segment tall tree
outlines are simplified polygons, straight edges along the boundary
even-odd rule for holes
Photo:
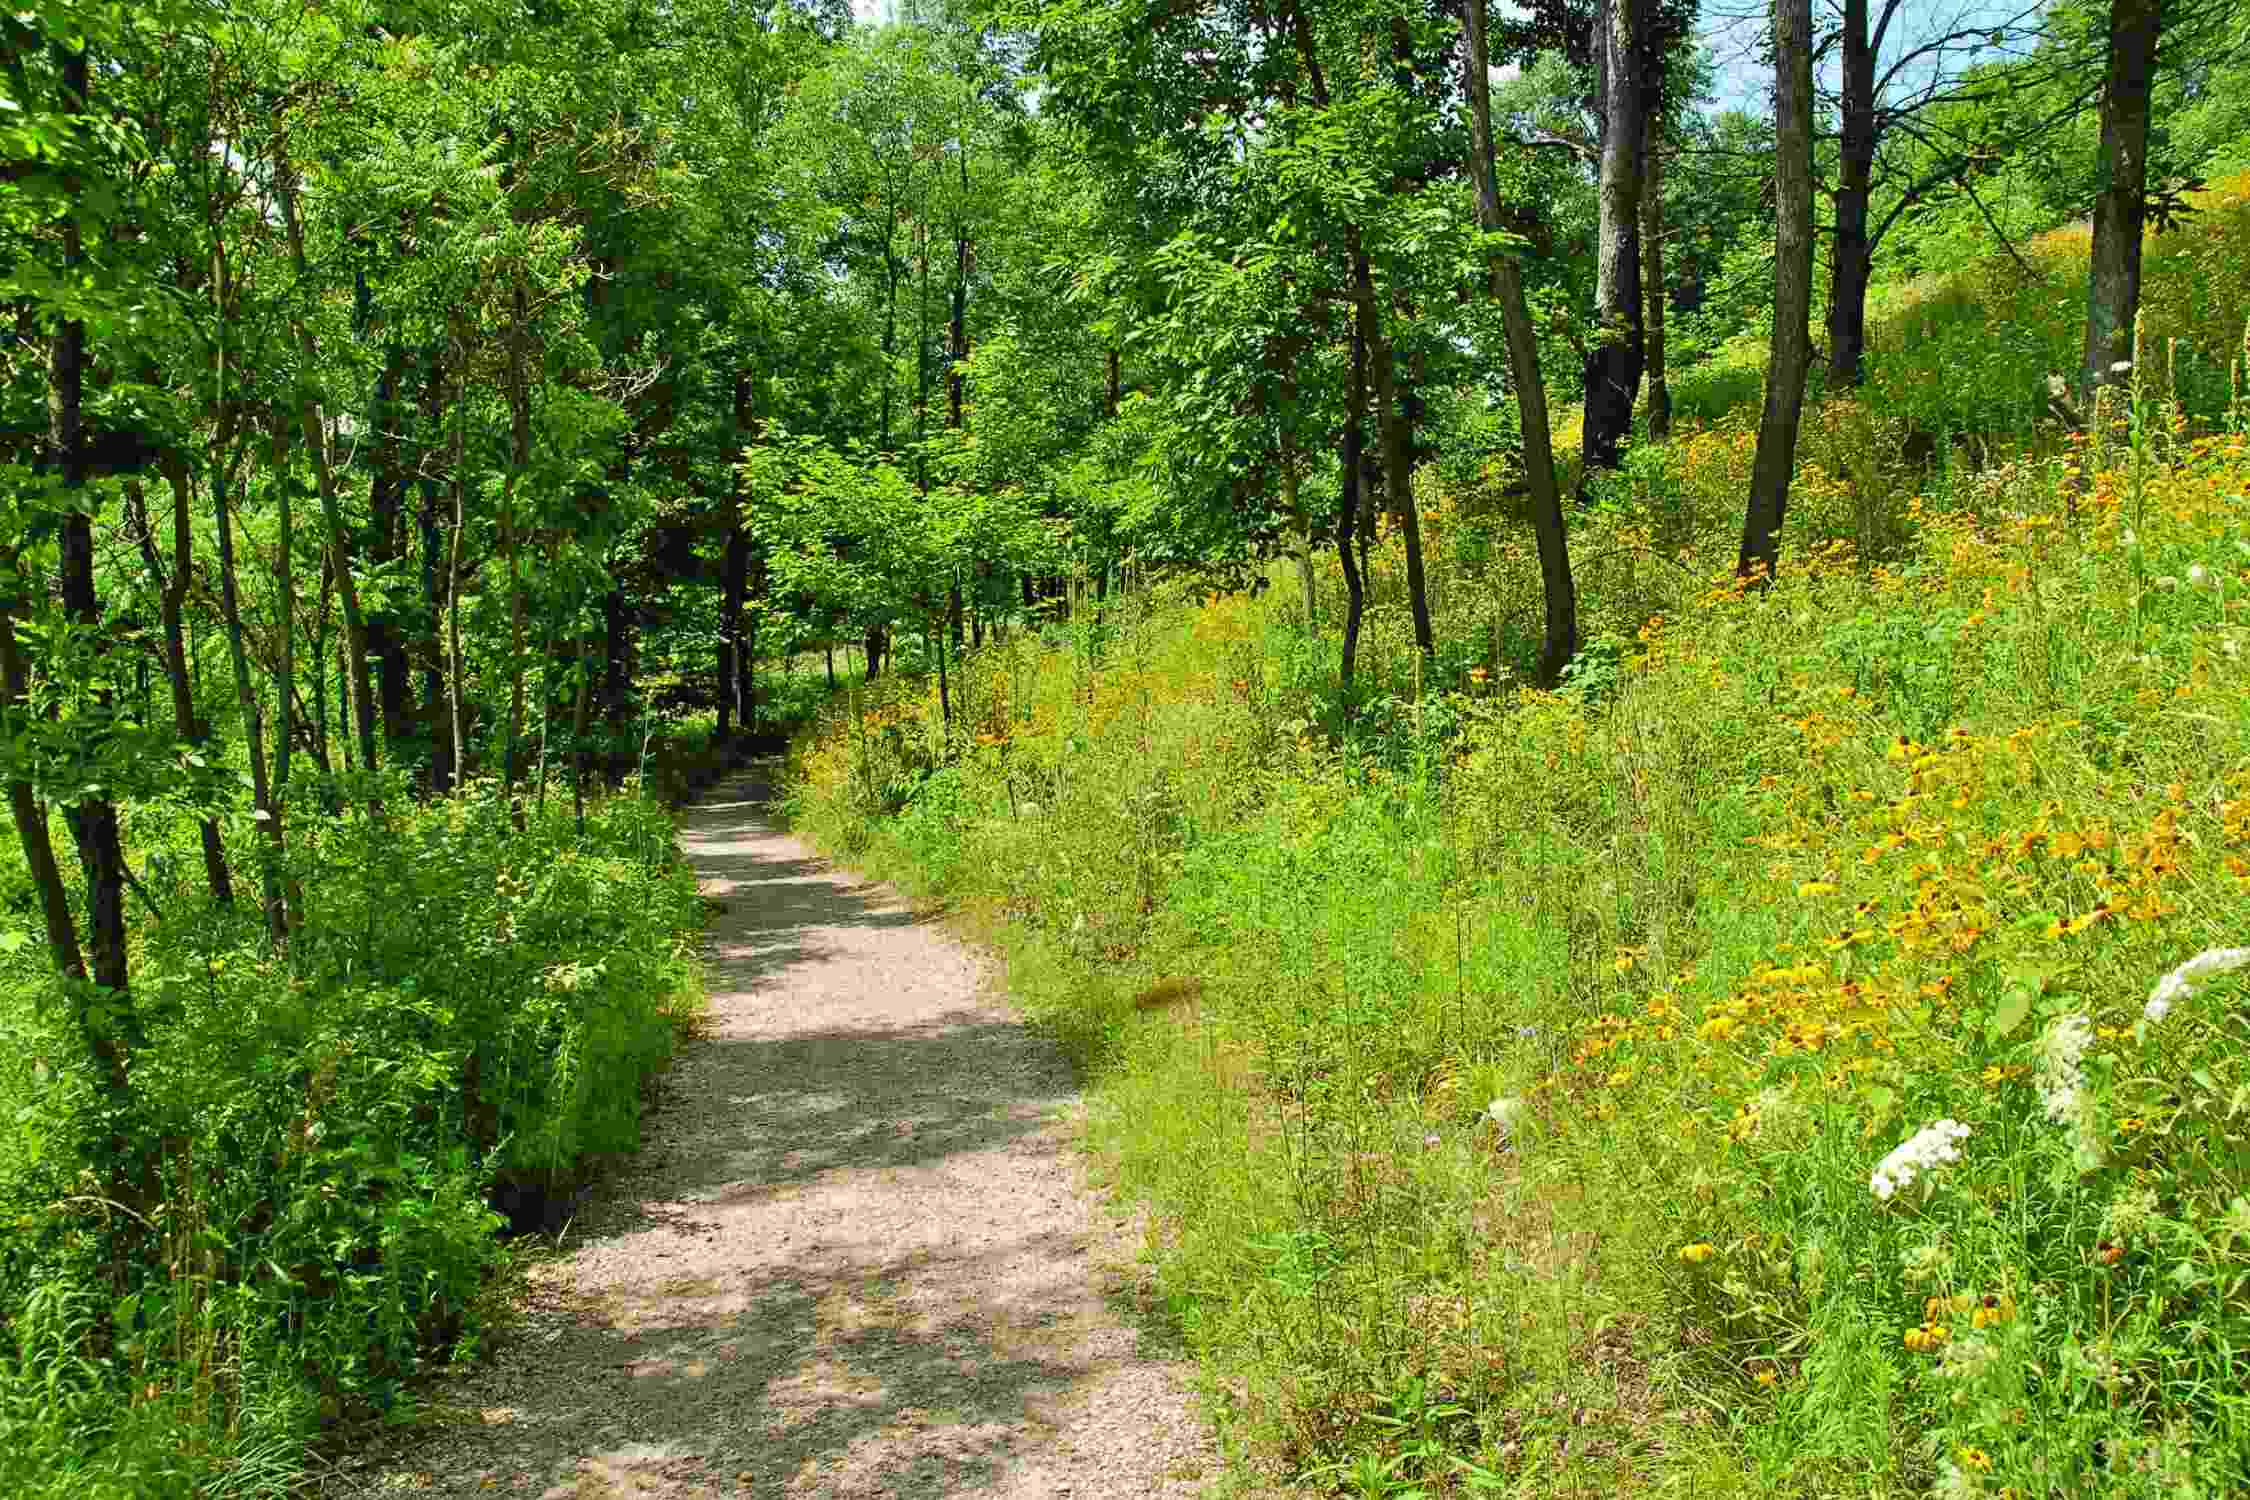
[[[1650,0],[1599,0],[1595,55],[1599,71],[1602,126],[1599,167],[1599,223],[1596,253],[1596,338],[1588,344],[1584,368],[1583,468],[1580,497],[1596,471],[1619,467],[1645,360],[1640,231],[1644,139],[1649,120],[1646,92]]]
[[[2106,65],[2100,111],[2101,130],[2088,285],[2088,306],[2081,385],[2089,409],[2096,389],[2104,383],[2124,383],[2133,354],[2133,333],[2139,305],[2143,239],[2147,205],[2147,162],[2150,125],[2150,92],[2165,15],[2163,0],[2111,0]]]
[[[1776,145],[1774,175],[1776,210],[1774,308],[1764,399],[1738,564],[1741,575],[1770,578],[1775,568],[1792,476],[1811,350],[1809,326],[1813,267],[1813,110],[1810,0],[1773,0]]]
[[[1539,662],[1540,681],[1553,684],[1576,651],[1576,594],[1569,561],[1566,525],[1554,462],[1548,410],[1535,333],[1519,273],[1511,256],[1494,254],[1491,263],[1491,290],[1502,309],[1512,383],[1519,408],[1524,463],[1542,572],[1545,632]],[[1480,226],[1488,232],[1500,231],[1503,222],[1497,183],[1497,161],[1491,113],[1486,0],[1467,0],[1466,88],[1472,111],[1471,167],[1476,183]]]

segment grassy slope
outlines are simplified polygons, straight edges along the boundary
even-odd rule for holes
[[[1882,364],[1869,402],[1829,404],[1810,424],[1782,583],[1746,598],[1724,581],[1749,447],[1739,414],[1641,456],[1614,504],[1573,533],[1596,646],[1570,694],[1512,690],[1505,671],[1537,609],[1528,544],[1476,493],[1428,497],[1445,653],[1419,701],[1389,560],[1364,661],[1374,689],[1350,733],[1330,737],[1332,636],[1306,632],[1289,599],[1137,598],[1057,652],[1021,644],[985,654],[960,688],[966,753],[932,773],[932,701],[912,693],[833,720],[799,752],[801,821],[818,839],[972,913],[1008,950],[1025,1000],[1101,1070],[1094,1140],[1126,1188],[1159,1208],[1162,1284],[1251,1463],[1362,1493],[2175,1494],[2249,1491],[2250,1159],[2239,1124],[2250,1090],[2240,979],[2219,978],[2151,1022],[2142,1009],[2158,976],[2197,952],[2250,940],[2249,455],[2240,439],[2172,440],[2152,399],[2131,447],[2012,460],[1929,484],[1900,451],[1910,430],[2040,378],[2047,348],[2068,345],[2067,300],[2031,289],[1995,302],[1991,267],[1891,309],[1881,349],[2014,347],[1975,307],[2043,329],[2005,369],[1927,367],[1945,389],[1902,411],[1913,365]],[[2151,254],[2151,308],[2204,311],[2213,348],[2242,326],[2240,205],[2191,252]],[[1870,1186],[1885,1155],[1941,1118],[1967,1126],[1958,1157],[1885,1201]],[[2071,245],[2043,242],[2061,286]]]

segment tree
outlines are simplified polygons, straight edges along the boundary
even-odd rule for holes
[[[1776,233],[1773,328],[1765,382],[1765,393],[1738,564],[1743,577],[1770,579],[1777,565],[1780,534],[1785,518],[1811,350],[1809,326],[1813,269],[1812,66],[1810,0],[1774,0]]]
[[[2129,376],[2139,298],[2146,203],[2151,80],[2165,19],[2163,0],[2111,0],[2106,64],[2100,112],[2101,131],[2094,211],[2084,360],[2081,371],[2082,395],[2090,411],[2095,391],[2105,383],[2122,385]]]
[[[1540,681],[1553,684],[1576,651],[1576,596],[1569,563],[1566,526],[1553,458],[1545,389],[1532,325],[1519,273],[1511,256],[1495,252],[1491,265],[1492,293],[1503,311],[1510,371],[1520,413],[1524,462],[1541,565],[1545,611],[1545,634],[1539,662]],[[1502,222],[1490,101],[1490,72],[1487,49],[1486,0],[1467,0],[1466,89],[1472,109],[1471,167],[1477,184],[1479,224],[1488,233],[1500,231]]]

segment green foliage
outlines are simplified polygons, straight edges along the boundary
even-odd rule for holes
[[[696,1013],[700,984],[689,936],[700,923],[691,879],[670,857],[670,824],[654,805],[630,796],[599,802],[580,838],[560,803],[516,832],[505,800],[486,784],[462,799],[388,818],[340,820],[317,846],[294,846],[284,878],[311,898],[289,951],[273,955],[241,916],[212,908],[177,855],[154,861],[152,893],[168,917],[148,930],[136,956],[150,1048],[135,1077],[140,1113],[119,1124],[160,1150],[160,1194],[142,1207],[146,1233],[71,1171],[76,1145],[102,1129],[92,1085],[60,1034],[54,989],[30,944],[15,944],[0,992],[0,1083],[11,1121],[0,1139],[0,1316],[0,1425],[8,1494],[277,1492],[297,1476],[303,1438],[320,1424],[401,1411],[408,1381],[432,1359],[473,1358],[493,1315],[491,1276],[505,1264],[492,1199],[566,1198],[586,1173],[638,1144],[642,1089]],[[144,1250],[122,1291],[104,1288],[103,1247],[121,1233]],[[143,847],[163,847],[159,824],[141,823]]]

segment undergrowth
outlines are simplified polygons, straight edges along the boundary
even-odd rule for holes
[[[282,952],[267,947],[256,910],[215,908],[201,888],[192,810],[133,809],[130,847],[155,851],[142,885],[156,917],[136,929],[135,993],[150,1043],[134,1060],[134,1113],[106,1119],[42,953],[20,930],[0,944],[0,1467],[0,1493],[11,1497],[284,1494],[302,1478],[307,1440],[355,1422],[412,1415],[411,1382],[435,1360],[474,1358],[500,1305],[503,1205],[563,1202],[585,1173],[637,1144],[643,1086],[699,1011],[701,981],[692,941],[701,913],[662,808],[634,794],[600,799],[577,830],[568,796],[533,799],[521,831],[490,782],[457,799],[417,806],[395,785],[380,818],[357,812],[300,825],[282,879],[302,894],[301,923]],[[97,1160],[113,1133],[137,1163],[128,1196],[77,1163]],[[248,819],[228,831],[232,848],[256,848]]]

